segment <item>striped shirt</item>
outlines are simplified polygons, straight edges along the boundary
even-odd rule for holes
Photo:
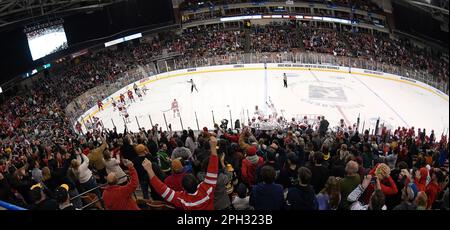
[[[151,179],[150,182],[152,186],[162,197],[165,201],[173,205],[178,208],[185,210],[214,210],[214,191],[216,186],[218,174],[218,157],[214,155],[211,155],[209,162],[207,173],[204,181],[199,184],[196,193],[190,194],[184,191],[175,191],[159,180],[156,176]]]

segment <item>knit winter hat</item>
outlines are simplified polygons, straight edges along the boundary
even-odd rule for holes
[[[144,145],[142,144],[140,144],[136,146],[135,149],[136,153],[139,155],[143,155],[148,152],[148,148]]]
[[[247,148],[247,154],[248,156],[252,156],[256,154],[257,150],[256,147],[252,147],[254,146]]]
[[[172,166],[172,170],[176,173],[181,173],[184,169],[184,168],[180,160],[178,159],[174,159],[171,164]]]

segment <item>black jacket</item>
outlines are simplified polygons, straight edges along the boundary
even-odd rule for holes
[[[317,194],[324,188],[324,187],[329,176],[329,169],[324,166],[316,166],[314,165],[307,168],[311,169],[310,170],[312,174],[311,180],[311,184],[313,187],[316,195]]]
[[[286,209],[291,210],[317,210],[318,208],[318,203],[312,186],[307,186],[305,187],[297,185],[297,186],[293,187],[288,190],[288,192],[286,200]]]

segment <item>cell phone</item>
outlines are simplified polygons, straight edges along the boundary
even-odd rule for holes
[[[371,183],[375,184],[377,181],[377,177],[372,177],[371,179]]]

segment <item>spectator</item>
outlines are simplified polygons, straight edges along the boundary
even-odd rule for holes
[[[127,177],[125,173],[120,166],[120,160],[119,158],[117,159],[111,156],[112,154],[109,150],[105,149],[103,153],[103,157],[105,161],[105,165],[107,174],[114,173],[117,178],[118,179],[117,184],[121,185],[125,185],[126,184],[128,180]]]
[[[217,181],[218,170],[217,145],[217,141],[215,137],[210,137],[211,154],[206,177],[204,181],[198,184],[195,177],[191,174],[185,175],[182,182],[185,192],[178,192],[171,189],[157,178],[152,168],[152,164],[148,159],[144,160],[142,164],[147,173],[153,188],[168,202],[179,208],[186,210],[214,210],[214,191]]]
[[[361,183],[361,180],[359,174],[357,174],[358,168],[358,164],[354,161],[349,161],[346,166],[345,168],[346,176],[341,180],[340,181],[340,188],[341,196],[345,198],[346,197]],[[342,202],[342,207],[344,210],[348,210],[350,206],[349,202],[345,199]]]
[[[180,139],[177,143],[177,147],[173,150],[172,154],[171,159],[182,158],[183,161],[189,160],[192,156],[192,154],[190,150],[184,146],[183,141],[182,143]]]
[[[426,194],[428,199],[427,204],[427,209],[431,209],[437,198],[437,196],[442,190],[442,185],[445,179],[443,174],[439,169],[435,168],[434,168],[430,170],[431,177],[431,181],[428,185],[426,189]]]
[[[171,169],[171,160],[168,155],[167,152],[168,149],[166,144],[161,144],[161,148],[160,149],[157,153],[157,155],[159,166],[164,173],[170,173]]]
[[[401,197],[403,201],[392,210],[416,210],[417,208],[414,203],[415,200],[419,191],[417,187],[414,183],[410,183],[402,189],[402,195]]]
[[[143,198],[148,200],[150,198],[149,193],[149,188],[150,184],[148,176],[148,174],[145,169],[144,167],[143,169],[142,162],[146,161],[144,159],[151,160],[151,156],[150,156],[148,148],[142,144],[139,144],[134,148],[137,155],[137,157],[132,160],[133,163],[137,172],[138,177],[140,186],[143,194]],[[152,162],[153,173],[154,171],[160,180],[164,180],[165,176],[156,163]],[[152,195],[153,199],[160,199],[160,196],[152,191]]]
[[[415,205],[417,208],[417,210],[427,210],[427,202],[428,198],[425,192],[419,192],[415,200]]]
[[[316,194],[320,192],[324,187],[329,177],[329,172],[328,168],[327,168],[322,165],[323,159],[323,154],[320,152],[315,152],[313,156],[313,163],[315,164],[307,168],[312,172],[311,183],[313,187]]]
[[[57,188],[55,192],[56,200],[58,202],[59,206],[59,210],[77,210],[74,205],[70,202],[69,187],[67,184],[64,184]]]
[[[253,207],[250,206],[249,201],[250,197],[247,195],[248,191],[247,187],[242,183],[240,183],[237,187],[237,197],[234,197],[233,202],[232,200],[232,205],[235,210],[253,210]]]
[[[394,169],[391,173],[392,177],[395,181],[396,186],[398,191],[401,191],[408,182],[410,179],[410,174],[408,170],[408,165],[404,162],[399,162],[398,167],[398,169]],[[399,205],[402,200],[401,195],[402,197],[402,192],[397,192],[396,194],[389,196],[386,197],[386,204],[389,210],[392,210],[395,206]]]
[[[82,191],[87,191],[92,189],[95,194],[99,199],[101,198],[101,194],[99,189],[94,189],[98,186],[97,185],[95,178],[92,172],[88,167],[89,165],[89,161],[88,157],[87,157],[79,151],[77,149],[76,154],[76,159],[72,160],[69,173],[71,174],[75,181],[79,182],[82,189]]]
[[[107,175],[105,166],[105,162],[103,158],[103,154],[104,150],[108,147],[106,141],[104,137],[102,137],[101,140],[101,145],[97,148],[93,148],[93,144],[91,144],[91,150],[88,155],[89,160],[89,164],[94,167],[99,174],[100,178],[101,178],[100,181],[104,181],[105,176]]]
[[[275,178],[275,171],[273,167],[269,166],[264,166],[261,171],[262,173],[263,182],[259,183],[253,187],[250,195],[249,204],[256,210],[281,210],[283,207],[284,196],[283,195],[283,187],[279,184],[274,184]]]
[[[341,202],[341,197],[338,178],[331,176],[330,176],[321,192],[319,192],[316,196],[318,202],[319,210],[337,210]]]
[[[167,186],[175,191],[183,191],[182,182],[183,178],[186,174],[183,166],[180,160],[181,159],[175,159],[171,161],[172,174],[165,178],[164,182]]]
[[[242,162],[242,179],[247,185],[251,186],[255,184],[256,176],[256,171],[257,167],[263,165],[264,161],[262,157],[256,155],[257,148],[253,147],[249,147],[248,149],[247,147],[247,154],[243,161]]]
[[[31,164],[33,168],[31,172],[32,176],[32,179],[37,183],[38,183],[42,182],[43,178],[42,174],[42,170],[40,170],[39,165],[40,164],[36,161],[32,162]]]
[[[118,175],[114,172],[110,172],[107,177],[108,188],[107,186],[103,193],[103,198],[106,210],[140,210],[132,196],[138,186],[138,176],[135,168],[132,162],[127,160],[123,160],[128,169],[130,173],[131,178],[129,183],[123,186],[119,185],[119,179]]]
[[[386,196],[390,196],[394,195],[399,192],[398,191],[395,182],[390,175],[391,171],[388,165],[381,163],[382,164],[377,164],[369,173],[372,177],[376,177],[378,181],[379,179],[380,184],[380,188],[384,194]],[[375,188],[375,184],[371,183],[372,184],[369,184],[361,198],[363,203],[367,204],[370,200],[370,196]]]
[[[326,132],[328,129],[329,123],[325,118],[323,115],[322,118],[320,122],[319,133],[321,137],[324,137],[326,133]]]
[[[351,192],[348,197],[347,200],[352,203],[349,210],[386,210],[387,208],[385,205],[385,194],[381,191],[381,187],[380,180],[376,177],[372,177],[371,175],[367,175],[363,180],[362,184],[357,186],[356,189]],[[370,196],[370,200],[367,205],[359,201],[362,194],[363,194],[370,184],[375,184],[375,189]]]
[[[289,189],[286,199],[286,209],[291,210],[318,210],[318,204],[317,199],[315,195],[314,190],[310,183],[312,175],[311,171],[305,167],[301,167],[298,171],[299,184],[295,187]]]
[[[289,153],[288,155],[288,159],[286,162],[285,166],[281,171],[279,176],[277,180],[278,183],[282,185],[284,189],[289,189],[287,188],[294,187],[298,182],[298,157],[294,154],[296,153]]]
[[[216,187],[214,193],[214,210],[225,210],[230,209],[231,203],[227,190],[226,186],[230,183],[232,179],[232,175],[226,168],[224,160],[225,155],[221,153],[220,159],[219,170],[219,174],[218,174]],[[202,171],[198,173],[198,180],[203,181],[206,177],[207,169],[209,160],[205,159],[202,164]]]
[[[44,192],[41,184],[36,184],[31,187],[30,191],[30,195],[33,202],[33,204],[31,208],[33,210],[58,210],[59,208],[58,203],[54,200],[47,197]]]
[[[189,129],[186,139],[185,143],[185,147],[186,147],[191,151],[189,152],[194,153],[197,146],[195,136],[193,130]]]
[[[362,155],[363,161],[363,167],[367,169],[369,169],[373,167],[374,165],[374,161],[373,152],[371,150],[370,144],[366,143],[363,146],[363,151]]]
[[[415,183],[417,187],[420,192],[425,191],[426,191],[426,183],[428,175],[428,171],[425,167],[421,167],[420,169],[415,172],[415,174],[414,183]]]

